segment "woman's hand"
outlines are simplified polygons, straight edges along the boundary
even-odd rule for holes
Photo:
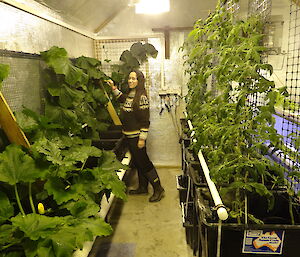
[[[145,140],[143,139],[139,139],[138,142],[138,148],[140,149],[144,147],[145,147]]]
[[[113,81],[111,80],[104,80],[111,88],[113,90],[117,89],[116,88],[116,86],[115,86]]]

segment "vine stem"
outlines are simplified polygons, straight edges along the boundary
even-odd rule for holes
[[[293,206],[291,197],[289,195],[289,209],[291,220],[292,225],[295,225],[295,223],[293,211]]]
[[[18,206],[23,216],[25,216],[26,215],[22,206],[21,203],[18,192],[16,183],[14,186],[16,199],[17,201]]]
[[[87,159],[83,162],[81,169],[80,170],[82,171],[86,163]]]
[[[247,193],[246,189],[244,189],[245,197],[245,224],[248,224],[248,202]],[[245,183],[247,183],[247,180],[249,173],[247,169],[245,176]],[[250,159],[249,155],[248,153],[248,158]]]
[[[33,183],[29,182],[29,197],[30,203],[33,213],[37,214],[36,213],[36,212],[33,201],[32,196],[32,184]]]

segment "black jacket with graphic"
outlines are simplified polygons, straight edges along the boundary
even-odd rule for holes
[[[142,139],[146,140],[149,129],[150,123],[149,119],[150,117],[149,107],[149,103],[148,99],[146,95],[141,95],[138,109],[132,106],[135,94],[135,90],[131,90],[128,94],[124,94],[117,89],[113,90],[113,91],[118,101],[122,103],[121,110],[121,119],[123,127],[123,132],[128,138],[138,137]]]

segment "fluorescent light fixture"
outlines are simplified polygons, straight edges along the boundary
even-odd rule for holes
[[[168,0],[140,0],[135,6],[135,12],[138,14],[158,14],[171,11],[170,10],[170,1]]]

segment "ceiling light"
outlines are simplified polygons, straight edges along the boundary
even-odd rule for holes
[[[140,2],[140,0],[129,0],[128,6],[131,6],[129,7],[134,6],[136,5],[136,4]]]
[[[158,14],[171,11],[170,10],[170,1],[168,0],[140,0],[139,2],[135,4],[135,12],[138,14]]]

